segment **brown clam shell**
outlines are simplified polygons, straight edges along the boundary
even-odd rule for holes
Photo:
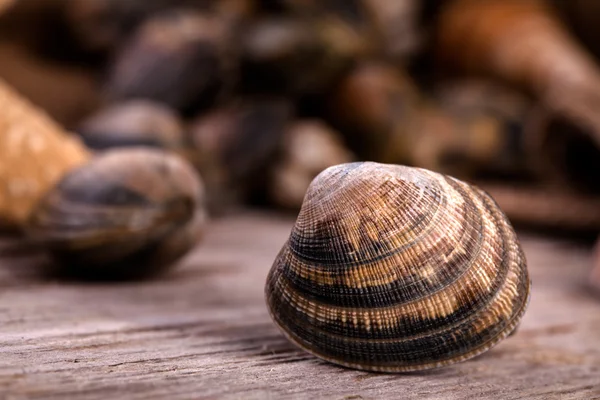
[[[144,98],[163,103],[176,110],[188,113],[209,105],[219,96],[222,88],[228,85],[233,66],[228,25],[217,15],[181,9],[176,9],[155,15],[144,22],[128,40],[117,53],[110,67],[105,89],[108,100],[115,101],[136,98]]]
[[[86,146],[94,150],[105,150],[118,147],[132,147],[143,146],[177,150],[184,146],[184,130],[183,123],[175,111],[162,103],[141,99],[136,99],[112,104],[101,109],[83,121],[77,130]]]
[[[296,223],[288,240],[278,255],[268,276],[265,290],[267,303],[272,318],[290,340],[314,355],[340,365],[364,370],[394,372],[429,369],[467,360],[491,348],[514,331],[528,304],[530,284],[525,258],[514,231],[503,213],[486,193],[457,179],[419,168],[364,162],[344,164],[328,168],[315,178],[307,192]]]
[[[59,263],[60,272],[76,277],[96,280],[134,278],[150,275],[171,266],[197,242],[205,224],[204,191],[202,182],[191,165],[181,158],[168,152],[147,148],[131,148],[108,151],[94,158],[87,164],[70,172],[41,200],[25,228],[31,239],[46,246]]]

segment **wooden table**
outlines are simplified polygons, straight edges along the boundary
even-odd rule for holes
[[[318,360],[289,344],[270,321],[263,300],[264,279],[274,257],[290,231],[292,220],[268,215],[246,213],[213,222],[203,242],[171,273],[154,281],[120,284],[87,284],[57,281],[38,272],[45,259],[37,254],[5,254],[13,246],[4,242],[0,264],[0,399],[38,398],[59,399],[144,399],[235,398],[430,399],[600,399],[600,300],[584,289],[583,284],[590,260],[589,248],[532,236],[522,236],[533,280],[533,293],[529,309],[518,332],[487,353],[471,361],[435,371],[397,375],[377,374],[343,369]]]

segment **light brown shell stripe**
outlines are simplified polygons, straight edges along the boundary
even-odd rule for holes
[[[303,226],[296,226],[292,234],[299,235],[295,253],[287,243],[278,256],[267,280],[266,293],[269,310],[274,320],[291,340],[315,355],[338,364],[361,369],[391,372],[431,368],[467,359],[487,350],[512,331],[526,308],[529,296],[529,282],[524,257],[511,226],[491,198],[478,189],[456,180],[423,170],[369,163],[336,166],[323,172],[313,183],[319,186],[308,192],[304,203],[317,199],[320,205],[308,204],[310,218],[319,221],[318,207],[337,207],[327,229],[311,229],[311,222],[303,221]],[[362,265],[359,258],[345,265],[338,263],[348,248],[331,239],[352,229],[361,230],[361,211],[376,213],[370,219],[377,229],[386,228],[386,218],[394,212],[395,204],[385,202],[370,209],[361,205],[365,198],[376,196],[377,183],[403,179],[407,175],[409,180],[404,189],[418,190],[420,194],[408,197],[429,204],[441,204],[441,200],[422,200],[428,195],[436,195],[434,190],[427,192],[427,181],[433,181],[432,186],[440,188],[438,195],[446,198],[444,216],[448,222],[443,225],[437,224],[415,236],[418,242],[406,247],[405,251],[395,252],[387,244],[359,252],[369,260]],[[429,280],[446,282],[428,293],[422,292],[411,298],[389,301],[389,292],[407,290],[402,284],[415,285]],[[318,236],[319,246],[329,242],[330,251],[339,253],[326,257],[323,263],[298,258],[299,250],[313,251],[311,235]],[[449,250],[450,258],[436,260],[434,266],[425,258],[402,256],[411,251],[426,253],[433,248],[428,254]],[[477,244],[477,249],[461,245],[463,240],[448,239],[447,235],[472,235],[475,231],[464,227],[480,228],[479,240],[467,241]],[[345,187],[360,186],[364,177],[373,180],[371,190],[351,190],[352,195],[359,199],[355,204],[345,191]],[[459,262],[446,270],[439,266],[457,254]],[[359,245],[372,246],[374,235],[359,237]],[[406,280],[408,270],[421,274],[421,280]],[[462,221],[462,226],[459,230],[451,222]],[[334,224],[342,220],[343,230]],[[358,223],[353,229],[348,221]],[[469,249],[462,254],[458,248]],[[467,208],[477,212],[465,212]]]

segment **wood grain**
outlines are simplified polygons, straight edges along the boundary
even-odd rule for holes
[[[600,300],[586,290],[584,284],[591,257],[589,248],[534,236],[521,235],[533,279],[532,297],[529,309],[517,333],[487,353],[470,361],[435,371],[395,375],[368,373],[340,368],[318,360],[289,344],[270,321],[264,304],[263,287],[268,269],[291,229],[292,219],[270,215],[245,213],[213,222],[204,241],[171,273],[153,281],[118,284],[87,284],[59,281],[39,272],[47,261],[44,257],[7,240],[0,242],[0,399],[180,399],[203,398],[248,399],[282,398],[383,399],[399,398],[408,399],[600,399]]]

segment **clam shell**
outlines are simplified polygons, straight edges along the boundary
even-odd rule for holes
[[[204,189],[201,179],[187,162],[174,154],[150,148],[131,148],[108,151],[94,158],[87,164],[70,172],[41,200],[25,228],[31,239],[44,245],[60,263],[60,268],[69,275],[90,279],[112,279],[135,278],[152,274],[171,266],[197,242],[205,226]]]
[[[395,372],[435,368],[469,359],[491,348],[515,329],[527,306],[530,286],[525,258],[514,231],[498,206],[485,192],[456,179],[419,168],[365,162],[343,164],[326,169],[311,183],[291,235],[278,255],[268,276],[265,290],[267,304],[272,318],[290,340],[318,357],[343,366],[365,370]]]
[[[177,150],[181,149],[184,145],[184,129],[183,124],[176,112],[167,106],[157,102],[139,99],[110,104],[86,119],[77,130],[86,146],[94,150],[101,151],[113,148],[126,147],[137,147],[141,146]]]

